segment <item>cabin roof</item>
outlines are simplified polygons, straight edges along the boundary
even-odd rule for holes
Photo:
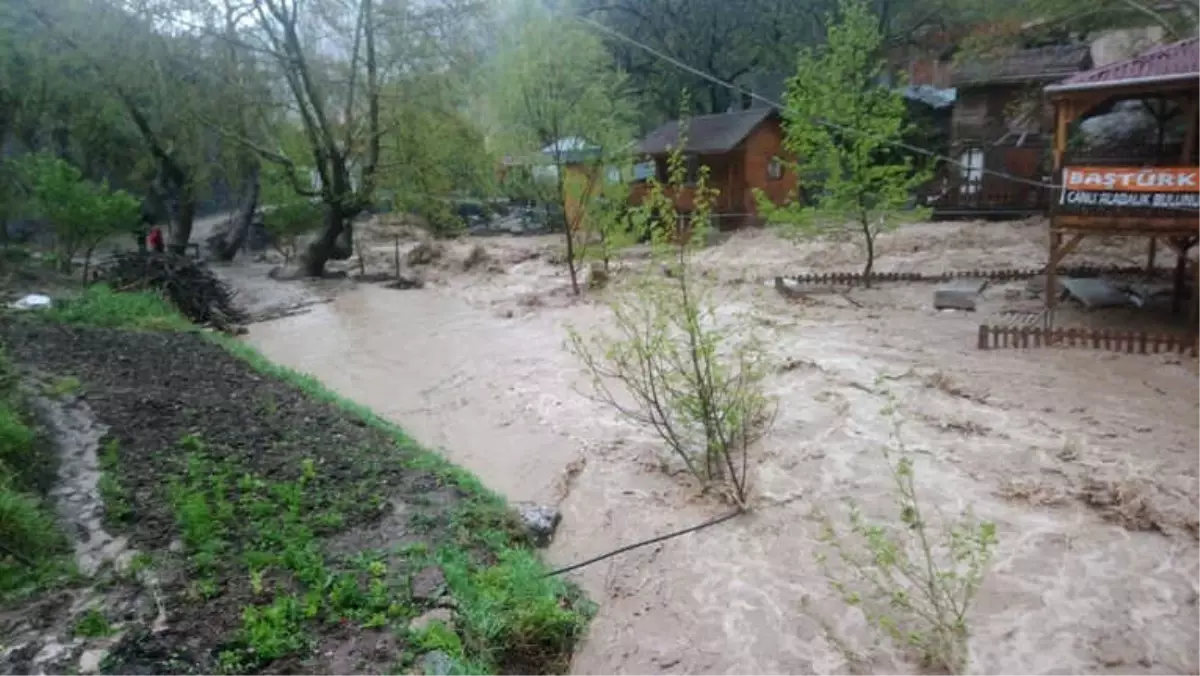
[[[754,108],[726,113],[693,117],[688,122],[686,145],[682,150],[689,153],[706,154],[722,154],[730,151],[740,144],[761,122],[778,113],[773,107]],[[638,153],[650,155],[660,155],[666,153],[679,142],[679,120],[673,120],[662,125],[648,134],[638,145]]]
[[[955,86],[979,86],[995,84],[1016,84],[1054,81],[1085,69],[1091,66],[1090,46],[1086,44],[1056,45],[1011,51],[988,58],[983,58],[965,62],[956,67],[953,82]]]
[[[1200,76],[1200,36],[1187,39],[1153,48],[1133,58],[1074,74],[1060,82],[1046,87],[1047,92],[1100,89],[1122,86],[1179,80],[1196,79]]]

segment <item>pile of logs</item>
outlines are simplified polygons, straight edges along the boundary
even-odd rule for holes
[[[235,293],[211,271],[205,263],[187,256],[152,252],[125,252],[114,257],[99,270],[96,279],[107,284],[117,291],[153,290],[162,294],[185,316],[194,323],[211,326],[221,330],[230,330],[247,319],[245,314],[234,305]]]

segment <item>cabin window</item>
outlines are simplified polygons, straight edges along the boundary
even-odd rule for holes
[[[777,157],[772,157],[767,166],[767,176],[768,180],[780,180],[783,176],[783,162]]]
[[[962,194],[976,194],[980,190],[983,176],[984,164],[984,156],[981,148],[966,148],[958,158],[960,166],[958,167],[962,181],[961,190]]]

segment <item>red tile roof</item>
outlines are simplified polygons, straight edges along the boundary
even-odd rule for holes
[[[1071,76],[1047,88],[1047,91],[1099,89],[1124,85],[1149,80],[1200,79],[1200,37],[1193,37],[1185,40],[1154,48],[1132,59],[1085,71]]]

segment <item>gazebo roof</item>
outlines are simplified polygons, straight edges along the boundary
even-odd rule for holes
[[[1046,93],[1100,90],[1122,87],[1183,82],[1190,80],[1195,84],[1200,77],[1200,37],[1194,37],[1149,50],[1134,58],[1078,73],[1045,88]]]

